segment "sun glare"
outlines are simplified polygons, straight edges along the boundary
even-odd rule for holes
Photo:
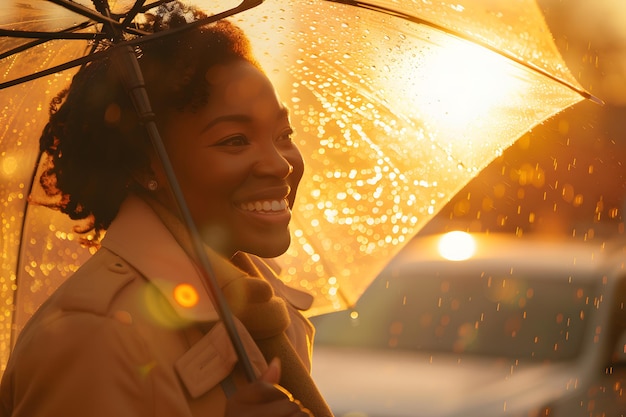
[[[459,231],[455,231],[444,234],[439,241],[438,248],[439,254],[444,258],[453,261],[459,261],[468,259],[474,255],[476,248],[476,243],[473,237],[467,233]]]
[[[484,118],[495,107],[511,97],[522,84],[518,79],[511,74],[512,65],[507,60],[497,54],[478,46],[462,41],[454,40],[450,46],[433,49],[431,55],[426,58],[423,64],[424,81],[421,85],[423,89],[416,93],[422,106],[429,106],[428,115],[433,118],[432,123],[442,123],[450,127],[461,126]]]

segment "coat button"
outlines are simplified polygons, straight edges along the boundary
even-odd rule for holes
[[[108,269],[116,273],[123,274],[129,272],[129,270],[128,266],[123,263],[118,261],[111,264],[109,264]]]

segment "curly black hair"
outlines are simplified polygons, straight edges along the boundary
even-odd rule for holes
[[[40,138],[40,149],[47,157],[47,164],[38,180],[47,196],[54,198],[39,203],[61,211],[74,220],[87,220],[87,226],[79,231],[83,233],[93,232],[92,240],[96,245],[103,230],[107,229],[130,191],[137,188],[132,177],[139,172],[150,172],[149,152],[152,145],[110,58],[104,58],[90,63],[79,70],[68,88],[57,95],[50,105],[50,118]],[[252,55],[249,41],[240,28],[230,22],[223,20],[210,25],[191,29],[140,44],[138,55],[146,86],[155,114],[170,111],[193,111],[208,102],[210,91],[205,78],[206,71],[214,65],[244,58],[258,67]],[[205,16],[200,10],[174,2],[160,7],[156,13],[148,15],[141,29],[150,32],[158,32],[182,25]]]

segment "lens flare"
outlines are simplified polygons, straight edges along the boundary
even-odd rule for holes
[[[193,286],[189,284],[184,283],[177,285],[174,289],[174,298],[178,304],[184,307],[190,308],[195,306],[198,302],[199,298],[198,294],[196,290]]]

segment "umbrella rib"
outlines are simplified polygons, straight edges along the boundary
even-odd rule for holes
[[[37,72],[2,83],[0,83],[0,90],[17,85],[49,75],[84,64],[102,56],[106,55],[108,51],[102,51],[100,52],[94,52],[93,54],[72,60],[62,64]]]
[[[67,9],[99,23],[112,25],[115,27],[120,27],[121,25],[119,21],[92,10],[86,7],[74,2],[66,0],[47,0]],[[132,34],[139,35],[146,35],[147,33],[131,27],[125,27],[126,31]]]
[[[45,39],[39,38],[39,39],[24,44],[10,50],[4,52],[0,54],[0,60],[11,56],[21,52],[25,51],[48,41],[50,39]],[[67,32],[84,29],[88,27],[93,23],[90,22],[85,22],[66,29],[61,32]],[[11,34],[2,35],[6,30],[0,28],[0,36],[15,37],[19,38],[21,36],[14,36]],[[92,33],[92,38],[97,39]]]
[[[166,31],[154,33],[116,44],[119,45],[137,45],[188,30],[192,28],[208,24],[233,15],[249,9],[261,4],[263,0],[244,0],[239,6],[194,22],[177,28]],[[5,82],[0,83],[0,90],[49,75],[64,70],[87,63],[108,53],[111,50],[103,50],[105,51],[96,52],[90,55],[72,60],[65,63],[34,73]],[[64,2],[64,0],[49,0],[56,2]],[[113,20],[117,26],[120,24]]]
[[[128,44],[137,45],[186,31],[197,27],[206,25],[234,15],[250,9],[263,3],[264,0],[243,0],[241,4],[225,11],[215,14],[175,28],[160,32],[151,33],[133,40],[127,41]]]
[[[128,12],[121,23],[122,28],[127,28],[132,24],[132,20],[134,19],[136,15],[142,11],[146,0],[137,0],[134,4],[133,6]]]
[[[106,36],[101,33],[73,33],[64,31],[56,32],[25,31],[0,29],[0,37],[21,38],[31,38],[38,39],[44,42],[50,40],[54,40],[58,39],[63,40],[95,40],[104,38]]]
[[[586,99],[589,99],[598,104],[604,104],[603,100],[592,95],[591,93],[564,80],[531,63],[529,63],[506,51],[499,50],[485,42],[472,38],[462,33],[438,24],[398,10],[357,0],[326,0],[328,1],[362,8],[380,12],[389,15],[398,17],[415,23],[429,26],[448,34],[483,47],[533,71],[538,73],[570,89],[579,94]]]
[[[35,181],[35,179],[38,168],[43,153],[40,149],[36,157],[29,183],[28,190],[28,194],[30,197]],[[11,342],[11,349],[12,349],[16,339],[18,331],[18,327],[16,325],[17,315],[14,310],[11,320],[12,318],[11,334],[10,338]],[[20,229],[20,237],[24,236],[26,228],[26,220],[27,216],[26,214],[29,208],[30,203],[30,199],[26,197],[24,209],[24,215],[22,218]],[[20,239],[20,243],[18,247],[16,258],[17,259],[16,268],[19,268],[23,254],[24,246]],[[13,293],[13,307],[17,307],[18,293],[16,289]],[[17,273],[15,283],[18,284],[18,275]]]

